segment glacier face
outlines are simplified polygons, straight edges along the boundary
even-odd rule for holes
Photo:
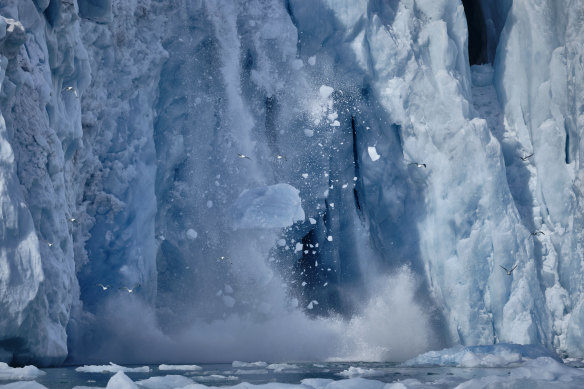
[[[0,360],[49,364],[64,361],[191,361],[238,359],[315,359],[404,360],[429,349],[452,344],[535,343],[574,356],[584,356],[582,276],[582,194],[580,130],[583,124],[582,1],[359,0],[257,0],[241,2],[206,0],[5,0],[0,2],[0,46],[2,78],[0,139],[2,223],[0,231]],[[468,30],[471,35],[471,59],[491,63],[469,67]],[[500,269],[518,266],[510,276]],[[118,289],[136,286],[135,294]]]

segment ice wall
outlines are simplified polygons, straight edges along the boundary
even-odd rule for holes
[[[60,363],[67,356],[66,329],[72,305],[79,295],[75,274],[73,238],[77,213],[77,185],[73,177],[78,165],[78,145],[82,134],[80,123],[81,113],[79,97],[89,78],[89,66],[86,53],[80,41],[79,26],[76,7],[71,3],[20,1],[5,1],[0,4],[2,47],[2,97],[0,105],[2,114],[2,213],[0,295],[2,317],[0,321],[0,359],[17,363],[33,361],[41,364]]]
[[[582,115],[582,69],[581,56],[583,46],[581,14],[584,3],[577,1],[567,3],[514,1],[504,30],[496,64],[497,89],[502,104],[505,108],[506,128],[504,148],[508,150],[506,161],[509,165],[521,164],[518,157],[533,154],[522,173],[528,184],[514,195],[516,203],[523,205],[518,209],[527,216],[528,226],[532,231],[541,230],[546,234],[534,240],[534,259],[540,266],[541,289],[545,291],[547,308],[553,321],[551,339],[555,347],[573,354],[581,354],[584,346],[581,335],[582,299],[582,252],[580,248],[582,237],[582,181],[580,164]]]
[[[17,362],[59,363],[68,354],[72,361],[146,361],[174,355],[177,362],[197,358],[314,358],[401,359],[444,344],[538,343],[574,355],[583,355],[582,300],[580,130],[582,123],[582,2],[474,1],[485,36],[484,59],[494,63],[494,84],[489,66],[470,72],[465,9],[459,0],[347,1],[98,0],[0,1],[0,23],[2,86],[0,135],[2,226],[0,230],[0,312],[0,359]],[[496,91],[499,101],[481,108],[478,87]],[[510,276],[500,269],[518,266]]]

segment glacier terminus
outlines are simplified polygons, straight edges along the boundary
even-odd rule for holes
[[[177,364],[246,361],[285,363],[264,371],[283,372],[295,361],[382,361],[478,367],[529,362],[521,373],[537,371],[540,358],[584,358],[584,169],[579,167],[584,151],[584,0],[0,0],[0,362],[13,366],[78,364]],[[367,369],[352,367],[343,377],[367,376]],[[109,368],[116,381],[129,383],[123,370]],[[447,348],[454,351],[443,354],[426,353]]]

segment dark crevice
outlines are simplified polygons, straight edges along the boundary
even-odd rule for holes
[[[468,27],[468,41],[469,61],[470,65],[474,65],[488,63],[489,61],[487,50],[487,33],[484,15],[479,0],[462,0]]]
[[[565,128],[566,137],[565,144],[565,163],[568,164],[571,162],[570,153],[570,134],[567,128]]]
[[[51,0],[48,6],[45,10],[44,13],[45,17],[50,25],[53,26],[58,22],[60,15],[60,9],[61,1],[59,0]]]
[[[351,122],[353,145],[353,156],[354,172],[354,176],[360,181],[360,167],[358,155],[357,137],[355,120],[354,116],[351,116]],[[356,185],[353,190],[355,205],[357,209],[359,214],[362,215],[361,205],[359,199],[359,195]]]

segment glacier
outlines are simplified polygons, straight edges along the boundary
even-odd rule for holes
[[[170,364],[241,360],[281,361],[334,359],[404,361],[434,348],[510,343],[539,345],[566,357],[584,357],[583,176],[579,164],[584,113],[583,0],[388,0],[249,0],[0,0],[0,362],[36,365],[166,362]],[[518,266],[510,275],[500,269]]]

